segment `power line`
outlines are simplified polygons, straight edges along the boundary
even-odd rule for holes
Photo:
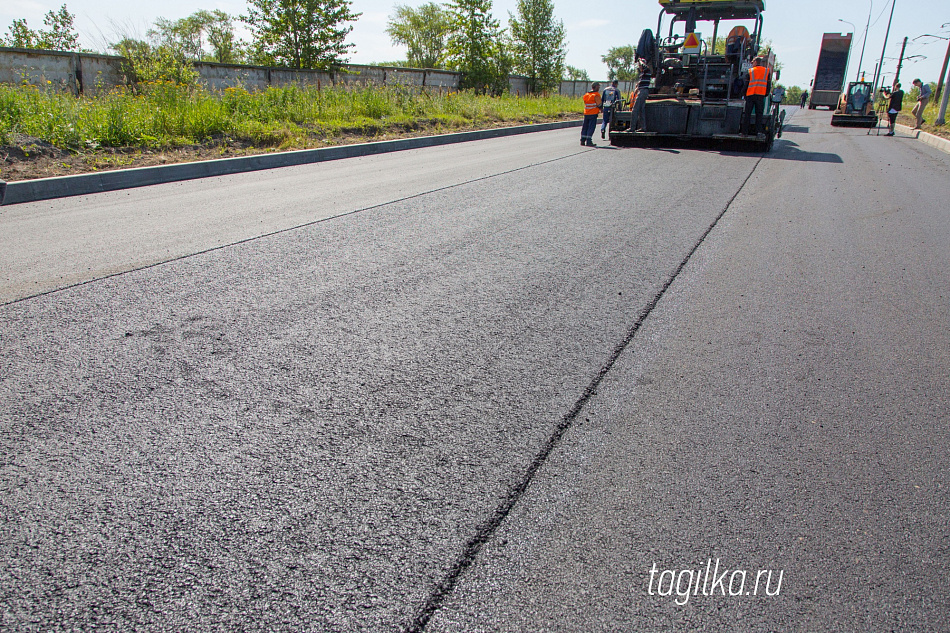
[[[888,4],[890,4],[890,2],[885,4],[884,8],[879,15],[874,21],[871,25],[872,26],[876,25],[876,24],[887,10]]]

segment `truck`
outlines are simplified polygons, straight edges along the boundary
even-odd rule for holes
[[[632,113],[629,102],[623,102],[613,113],[610,125],[610,144],[617,146],[669,144],[723,144],[739,150],[769,151],[776,137],[781,135],[784,112],[771,94],[767,95],[763,135],[742,135],[742,118],[745,105],[745,82],[755,57],[762,57],[770,72],[771,80],[777,81],[776,58],[772,51],[761,51],[764,0],[658,0],[661,7],[655,37],[650,29],[643,30],[638,47],[638,58],[653,69],[653,77],[650,92],[645,104],[645,122],[643,130],[632,129]],[[703,38],[700,27],[712,31],[711,40]]]
[[[819,107],[826,107],[833,111],[838,107],[840,97],[842,93],[851,49],[852,34],[823,33],[815,76],[812,83],[812,89],[808,108],[813,110]]]

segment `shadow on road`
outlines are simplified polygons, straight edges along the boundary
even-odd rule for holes
[[[810,129],[808,126],[786,125],[782,127],[784,133],[800,133],[805,134],[809,133]]]
[[[844,164],[843,160],[838,154],[802,151],[794,141],[776,138],[772,151],[762,155],[761,143],[740,142],[713,138],[696,138],[688,140],[669,138],[643,138],[637,140],[639,149],[677,154],[681,153],[680,149],[692,152],[708,152],[730,157],[746,157],[760,155],[773,159]],[[610,149],[622,149],[614,146]],[[807,127],[801,128],[807,131]]]
[[[783,140],[776,140],[772,151],[764,155],[767,159],[790,160],[806,162],[817,162],[843,164],[843,159],[837,154],[818,152],[809,152],[800,150],[797,144],[792,141],[781,139]]]

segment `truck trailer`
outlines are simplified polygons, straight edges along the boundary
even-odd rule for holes
[[[839,104],[839,100],[843,90],[851,48],[852,34],[824,33],[823,37],[809,103],[809,109],[815,109],[820,106],[835,110]]]

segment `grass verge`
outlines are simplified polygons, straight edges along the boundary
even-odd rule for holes
[[[191,145],[205,145],[227,140],[262,148],[305,148],[315,142],[353,133],[371,136],[398,129],[413,130],[421,127],[453,129],[547,120],[580,111],[577,100],[564,97],[491,97],[465,92],[436,93],[398,86],[334,87],[297,86],[273,87],[257,92],[238,87],[214,93],[201,88],[159,82],[145,85],[141,91],[118,90],[96,97],[80,97],[28,87],[0,86],[0,145],[13,145],[20,136],[38,139],[62,151],[83,152],[105,148],[153,148],[169,149]]]
[[[933,123],[938,119],[939,104],[931,102],[924,111],[923,118],[926,122],[921,127],[922,131],[950,140],[950,126],[946,125],[938,126]],[[907,101],[902,111],[898,116],[898,123],[913,128],[916,124],[916,118],[910,113],[917,101]]]

